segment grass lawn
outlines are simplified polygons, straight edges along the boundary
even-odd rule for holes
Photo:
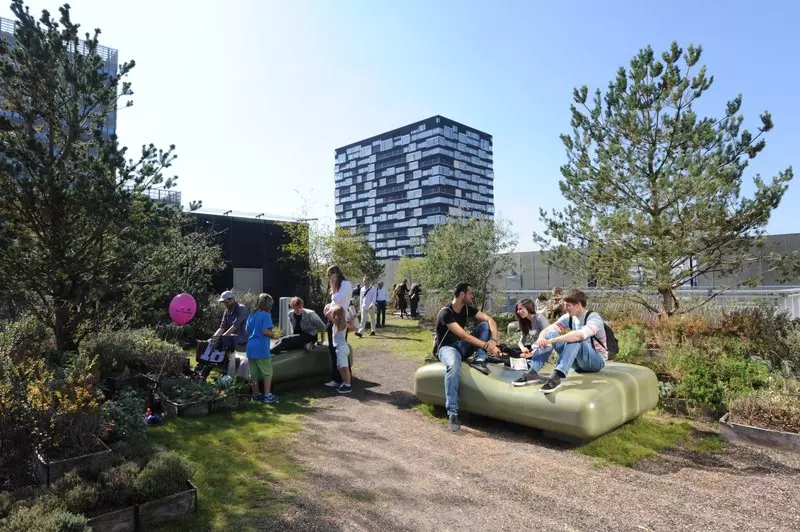
[[[303,473],[301,467],[291,459],[289,448],[292,436],[303,428],[297,418],[314,410],[309,397],[296,393],[282,394],[280,403],[273,405],[253,405],[242,411],[225,414],[220,413],[193,419],[176,418],[159,427],[152,427],[151,439],[160,446],[175,452],[187,461],[193,472],[192,479],[198,489],[198,510],[196,514],[169,523],[160,530],[191,531],[212,530],[248,530],[259,529],[290,495],[281,495],[273,492],[271,483]]]
[[[365,331],[364,337],[360,339],[354,337],[352,332],[348,339],[350,344],[356,353],[362,351],[366,353],[377,350],[390,353],[401,358],[415,360],[424,361],[425,357],[431,354],[433,343],[433,333],[419,326],[418,320],[404,319],[392,317],[387,317],[386,327],[378,330],[378,335],[369,337],[369,332]]]

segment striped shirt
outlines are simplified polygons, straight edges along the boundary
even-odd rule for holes
[[[555,322],[550,327],[559,333],[563,333],[564,330],[570,329],[581,333],[584,339],[591,338],[594,349],[606,359],[608,358],[607,343],[604,321],[598,312],[592,311],[589,317],[588,321],[575,317],[571,319],[569,314],[564,314]]]

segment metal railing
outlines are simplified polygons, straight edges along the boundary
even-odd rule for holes
[[[776,308],[786,311],[794,318],[800,318],[800,286],[785,287],[764,286],[756,288],[726,290],[715,297],[700,308],[707,310],[724,310],[728,311],[751,308],[766,304],[773,304]],[[582,288],[594,308],[622,308],[635,302],[626,299],[626,292],[617,290]],[[723,291],[721,287],[688,287],[675,290],[679,301],[684,306],[699,303],[710,296],[716,291]],[[543,290],[507,290],[500,292],[504,295],[503,312],[513,312],[516,301],[522,298],[536,299]],[[655,307],[659,307],[659,295],[654,293],[647,296],[647,300]]]

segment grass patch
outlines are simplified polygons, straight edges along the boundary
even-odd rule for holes
[[[272,491],[273,482],[293,477],[303,472],[299,464],[292,459],[288,448],[292,435],[303,428],[297,418],[314,410],[308,398],[297,393],[281,395],[281,402],[275,405],[251,405],[245,411],[212,415],[197,419],[172,418],[164,426],[151,428],[151,437],[157,444],[175,452],[187,461],[193,472],[192,478],[198,489],[198,510],[196,514],[169,523],[160,530],[184,531],[261,529],[279,508],[282,501]]]
[[[691,436],[694,429],[690,423],[661,419],[651,414],[646,414],[601,437],[575,450],[579,453],[605,462],[614,463],[629,467],[642,459],[650,457],[663,450],[674,447]],[[596,461],[595,466],[599,465]]]
[[[351,333],[348,339],[356,354],[367,354],[377,351],[390,353],[401,358],[421,361],[432,352],[433,338],[431,332],[419,326],[418,321],[414,320],[394,318],[387,318],[386,327],[377,330],[376,336],[369,336],[368,332],[360,339]]]
[[[683,445],[683,448],[689,451],[700,454],[715,454],[719,453],[723,450],[725,445],[722,439],[718,436],[708,436],[691,440]]]
[[[446,411],[443,407],[424,403],[416,403],[411,408],[426,417],[436,420],[441,423],[447,423],[447,416]]]

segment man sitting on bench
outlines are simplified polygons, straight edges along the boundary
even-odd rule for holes
[[[536,347],[529,362],[529,371],[513,382],[514,386],[524,386],[538,383],[540,379],[538,372],[547,361],[554,350],[559,354],[559,361],[551,376],[541,388],[541,392],[547,394],[554,392],[562,386],[562,381],[573,367],[583,372],[598,372],[603,368],[608,357],[607,342],[603,318],[596,312],[587,310],[587,297],[581,290],[571,289],[563,300],[567,312],[541,332],[536,343]],[[571,330],[564,335],[566,329]]]
[[[305,348],[310,351],[314,346],[317,340],[317,335],[325,332],[326,327],[319,316],[312,310],[304,308],[304,301],[298,297],[292,297],[289,304],[290,310],[288,316],[288,328],[287,335],[281,338],[271,349],[271,353],[274,355],[287,350]]]

